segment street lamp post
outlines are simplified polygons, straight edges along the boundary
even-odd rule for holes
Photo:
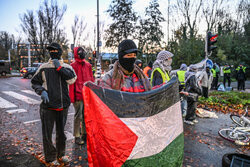
[[[32,66],[31,65],[31,61],[30,48],[30,43],[27,43],[28,47],[28,67]]]
[[[96,57],[98,58],[97,63],[96,78],[99,79],[101,78],[101,57],[99,51],[100,51],[99,46],[100,48],[100,42],[99,27],[99,0],[97,0],[97,50]]]

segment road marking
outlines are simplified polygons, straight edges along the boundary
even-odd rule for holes
[[[17,88],[21,88],[20,87],[14,84],[9,83],[5,82],[6,84],[17,87]]]
[[[33,120],[24,122],[24,124],[28,124],[35,123],[41,121],[40,119],[36,119],[38,120]],[[68,116],[74,115],[74,113],[68,113]]]
[[[28,124],[35,123],[40,121],[40,119],[36,120],[28,121],[24,122],[24,124]]]
[[[75,139],[74,138],[73,134],[67,131],[64,131],[67,138],[67,142],[69,140]]]
[[[67,139],[66,141],[68,141],[74,139],[74,138],[73,134],[67,131],[64,131],[65,135]],[[55,142],[56,140],[56,135],[54,132],[52,135],[52,141]],[[55,144],[55,143],[54,142],[54,144]]]
[[[40,104],[40,101],[36,100],[31,98],[17,93],[12,91],[1,91],[4,93],[17,99],[25,102],[29,104]]]
[[[18,107],[16,105],[0,97],[0,108],[7,108]]]
[[[23,109],[14,109],[12,110],[7,110],[6,112],[10,114],[16,113],[20,113],[27,112],[27,110]]]
[[[40,96],[38,95],[33,91],[31,90],[21,90],[23,92],[31,95]]]

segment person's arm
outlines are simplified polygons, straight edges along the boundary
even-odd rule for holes
[[[57,70],[60,74],[62,78],[63,79],[70,85],[74,83],[77,77],[73,68],[69,65],[61,66],[61,65],[58,59],[53,59],[53,62],[56,68],[56,72]]]
[[[112,78],[111,71],[113,70],[110,71],[104,75],[104,77],[99,80],[98,85],[104,88],[111,89],[112,89]]]
[[[95,80],[93,76],[92,68],[91,64],[89,68],[89,72],[91,79],[91,81],[94,82]]]
[[[42,75],[43,71],[41,67],[40,67],[34,75],[31,80],[31,85],[32,89],[34,89],[37,94],[40,95],[42,95],[40,94],[44,91],[46,91],[44,87],[42,86],[43,84]]]

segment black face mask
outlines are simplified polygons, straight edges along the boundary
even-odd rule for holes
[[[84,59],[86,54],[85,51],[81,48],[80,47],[77,51],[77,53],[80,59]]]
[[[59,59],[57,60],[61,59],[61,57],[59,53],[57,52],[50,52],[50,55],[51,59]]]
[[[119,59],[119,62],[123,68],[127,70],[128,72],[132,72],[134,68],[134,65],[136,58],[123,58]]]

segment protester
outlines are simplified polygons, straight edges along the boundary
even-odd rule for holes
[[[177,70],[177,75],[179,82],[179,92],[180,92],[184,91],[185,87],[185,74],[187,69],[187,65],[185,64],[181,64],[180,70],[178,72]],[[185,97],[182,93],[181,95],[180,93],[181,103],[182,116],[185,117],[187,109],[187,102],[186,95]]]
[[[143,73],[150,79],[151,78],[152,68],[153,64],[152,61],[149,61],[148,65],[143,69]]]
[[[211,87],[213,79],[213,75],[210,70],[211,68],[211,66],[209,65],[206,66],[206,71],[203,72],[201,78],[202,94],[203,97],[208,98],[208,93]]]
[[[161,85],[165,83],[165,82],[170,80],[170,75],[169,75],[172,68],[171,66],[172,62],[172,57],[174,56],[171,52],[167,51],[162,51],[158,53],[157,58],[153,65],[153,68],[151,76],[151,83],[152,87],[159,85]]]
[[[226,80],[228,80],[228,87],[230,87],[231,81],[231,70],[229,65],[227,63],[223,69],[224,77],[223,83],[226,88]]]
[[[70,101],[68,89],[68,85],[73,84],[77,78],[73,69],[70,65],[63,63],[63,59],[61,58],[62,52],[61,46],[57,43],[51,43],[47,48],[51,57],[48,62],[41,65],[31,80],[32,87],[38,95],[41,95],[42,102],[40,106],[40,115],[42,126],[43,146],[46,163],[51,163],[51,165],[60,165],[59,162],[68,163],[69,159],[65,156],[66,141],[66,137],[64,131],[65,124],[67,119],[68,109],[70,105]],[[56,148],[53,144],[52,139],[52,135],[54,124],[56,124]]]
[[[243,66],[242,63],[236,68],[236,80],[238,81],[238,85],[237,86],[238,90],[245,90],[245,85],[246,77],[245,72],[246,74],[246,67]]]
[[[199,85],[196,77],[197,67],[194,65],[190,65],[189,68],[189,72],[188,70],[185,74],[185,92],[181,92],[181,94],[183,94],[187,96],[187,102],[188,106],[187,109],[187,113],[184,122],[188,124],[193,125],[196,123],[198,123],[198,121],[196,118],[196,116],[195,111],[197,106],[198,96],[201,95],[201,89]]]
[[[142,71],[143,67],[143,64],[141,60],[139,59],[138,58],[135,62],[135,63]]]
[[[74,53],[75,61],[71,65],[75,71],[77,78],[76,82],[69,87],[69,93],[71,101],[73,104],[75,110],[74,121],[74,132],[73,134],[75,138],[75,143],[78,144],[84,144],[84,140],[86,140],[86,132],[84,118],[84,106],[82,92],[82,88],[84,83],[88,81],[90,81],[94,82],[94,76],[93,78],[92,68],[91,64],[86,61],[85,58],[86,54],[85,50],[81,47],[75,47],[74,49]]]
[[[211,70],[213,77],[213,79],[211,89],[216,90],[217,90],[218,83],[218,79],[219,75],[217,74],[219,74],[217,70],[216,64],[214,64],[212,69]]]
[[[104,77],[101,80],[99,84],[100,86],[117,90],[129,92],[142,92],[151,90],[151,87],[149,82],[147,78],[138,66],[134,64],[136,59],[136,56],[138,51],[137,47],[133,41],[128,39],[126,39],[121,42],[118,47],[118,61],[115,62],[113,69],[106,73]]]

